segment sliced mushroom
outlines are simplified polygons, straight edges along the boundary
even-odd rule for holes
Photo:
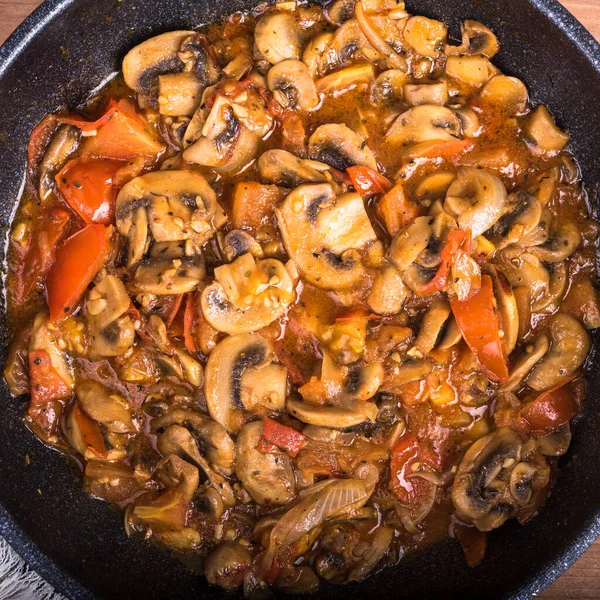
[[[170,73],[176,73],[182,71],[185,65],[178,55],[182,43],[190,36],[195,36],[195,31],[171,31],[149,39],[130,50],[123,60],[122,69],[125,82],[130,88],[139,93],[149,95],[156,92],[159,75]]]
[[[549,337],[543,333],[534,339],[532,344],[526,346],[520,356],[517,357],[510,371],[510,375],[508,380],[498,388],[498,392],[512,392],[519,389],[522,386],[525,379],[533,367],[541,360],[548,350],[550,346]]]
[[[249,253],[256,258],[264,258],[264,252],[260,244],[246,231],[239,229],[234,229],[221,238],[219,238],[219,245],[221,250],[224,255],[227,262],[232,262],[245,254]]]
[[[299,60],[301,55],[302,49],[298,25],[295,20],[290,14],[281,12],[282,13],[271,13],[264,15],[257,21],[254,34],[255,43],[258,50],[264,58],[274,65],[285,60],[292,59]]]
[[[132,419],[131,411],[128,401],[121,395],[111,391],[98,382],[91,380],[85,380],[76,386],[76,395],[84,411],[94,420],[100,423],[110,431],[114,433],[135,433],[137,429]]]
[[[376,69],[371,63],[361,63],[359,64],[350,66],[324,76],[316,81],[316,89],[319,94],[331,95],[335,97],[362,86],[369,84],[374,81],[376,74]]]
[[[403,32],[406,42],[418,53],[424,56],[435,57],[443,50],[447,35],[447,28],[442,22],[434,20],[421,16],[413,16],[407,20]]]
[[[532,150],[536,153],[557,152],[562,150],[569,141],[569,135],[561,130],[557,127],[551,114],[545,106],[541,105],[529,114],[524,130],[527,139],[531,144]]]
[[[576,251],[581,242],[581,235],[579,229],[576,224],[571,221],[562,221],[553,228],[547,242],[530,249],[530,252],[538,257],[541,261],[552,263],[559,263],[564,261]]]
[[[294,398],[289,398],[286,404],[286,410],[292,415],[301,421],[308,424],[321,426],[325,426],[336,429],[344,429],[355,426],[368,421],[375,421],[377,414],[377,408],[375,404],[368,402],[357,402],[354,408],[347,408],[336,406],[323,406],[317,405]]]
[[[199,473],[198,468],[181,458],[175,454],[171,454],[164,457],[156,466],[156,475],[159,481],[167,487],[176,489],[180,491],[188,502],[191,502],[199,485]]]
[[[583,363],[591,346],[590,336],[580,322],[572,316],[562,313],[558,313],[550,319],[548,332],[551,340],[550,349],[541,360],[533,369],[526,382],[528,386],[537,391],[541,391],[556,387],[566,382],[569,378]]]
[[[185,256],[180,259],[163,259],[151,258],[143,260],[137,267],[132,281],[129,285],[130,291],[134,294],[177,295],[194,291],[205,275],[205,266],[201,255]]]
[[[295,477],[290,458],[287,454],[280,452],[262,452],[257,449],[258,444],[262,437],[263,422],[252,422],[243,426],[238,435],[236,445],[237,462],[236,467],[236,476],[241,482],[254,501],[263,506],[273,506],[285,504],[294,498],[296,494],[296,488]]]
[[[504,75],[496,75],[487,82],[480,92],[479,97],[486,103],[501,109],[506,116],[511,117],[517,116],[522,114],[526,111],[528,103],[528,94],[527,89],[523,82],[517,78]]]
[[[363,165],[377,171],[377,162],[372,152],[363,139],[344,124],[326,124],[318,127],[309,139],[309,154],[312,159],[325,163],[342,171],[351,166]]]
[[[521,460],[522,444],[519,434],[508,428],[501,428],[495,432],[482,437],[469,447],[458,468],[452,489],[452,500],[457,511],[461,517],[470,521],[481,531],[489,531],[501,525],[516,513],[516,508],[510,495],[509,482],[514,467]]]
[[[302,61],[307,67],[311,76],[315,79],[323,74],[326,67],[323,63],[326,61],[329,48],[334,36],[333,32],[323,32],[314,37],[307,45],[302,56]]]
[[[298,60],[285,60],[278,63],[271,68],[267,76],[267,84],[274,97],[281,107],[285,109],[308,111],[316,108],[320,102],[315,83],[308,69],[304,63]]]
[[[435,299],[432,303],[423,318],[419,332],[414,345],[424,357],[434,349],[439,339],[445,324],[451,314],[451,309],[447,300],[443,299]]]
[[[487,57],[477,55],[471,56],[449,56],[446,63],[446,74],[451,77],[466,85],[476,87],[481,87],[499,72],[489,60]]]
[[[218,586],[227,591],[234,590],[242,586],[245,574],[251,567],[253,558],[248,548],[237,542],[229,541],[223,541],[210,553],[206,559],[204,570],[205,577],[210,584]]]
[[[141,259],[149,244],[149,231],[156,242],[170,242],[188,240],[200,245],[212,236],[226,221],[225,213],[217,201],[216,194],[202,174],[191,171],[175,170],[171,171],[163,170],[149,173],[133,179],[121,189],[117,197],[116,210],[116,223],[119,232],[128,238],[128,266],[134,265]]]
[[[331,24],[339,27],[348,20],[353,17],[355,8],[356,0],[335,0],[328,5],[324,10],[325,17]]]
[[[563,456],[567,451],[571,442],[571,432],[569,423],[566,423],[555,431],[536,439],[536,445],[541,454],[545,456]]]
[[[549,282],[547,292],[534,301],[531,306],[533,312],[542,312],[548,314],[553,313],[557,311],[569,288],[569,283],[568,268],[566,262],[560,263],[547,263],[547,270],[549,277]]]
[[[215,422],[210,418],[195,411],[187,409],[173,409],[151,421],[151,432],[156,433],[174,424],[183,426],[190,430],[198,442],[202,453],[212,469],[226,476],[230,476],[233,472],[233,468],[235,456],[235,445],[224,427]]]
[[[278,149],[273,149],[265,152],[261,155],[258,161],[258,170],[261,178],[270,183],[287,187],[294,188],[304,183],[323,183],[327,181],[327,177],[325,171],[329,169],[328,165],[314,161],[299,158],[293,154],[284,150]]]
[[[515,296],[511,285],[504,273],[498,268],[492,265],[488,265],[486,271],[492,278],[494,296],[496,301],[502,324],[503,340],[507,355],[509,355],[515,347],[518,338],[519,328],[519,316]]]
[[[526,191],[520,191],[509,195],[507,200],[506,211],[489,231],[486,237],[493,243],[497,250],[501,250],[510,245],[520,243],[521,239],[527,241],[532,240],[542,221],[543,209],[541,204],[533,195]]]
[[[238,432],[246,419],[245,413],[254,410],[257,404],[269,409],[281,409],[287,393],[287,368],[274,363],[273,349],[269,341],[256,334],[247,333],[228,337],[219,343],[211,353],[207,364],[204,389],[208,410],[212,418],[230,432]],[[260,387],[256,381],[262,376]]]
[[[507,195],[505,187],[500,179],[487,170],[470,167],[460,167],[457,176],[448,189],[444,205],[444,210],[457,219],[460,228],[464,230],[470,230],[473,239],[482,234],[493,226],[501,218],[504,213],[507,201]]]
[[[216,281],[204,288],[201,297],[201,306],[203,314],[210,325],[219,331],[230,333],[243,333],[255,331],[270,324],[282,315],[295,297],[294,283],[286,267],[276,259],[255,260],[251,253],[246,253],[228,265],[221,265],[214,270]]]
[[[374,312],[381,315],[390,315],[400,312],[404,304],[408,297],[409,292],[403,282],[400,272],[395,268],[388,264],[379,271],[375,279],[367,300],[368,307]]]
[[[423,104],[411,108],[397,117],[386,133],[386,139],[392,143],[405,146],[421,142],[435,140],[446,141],[460,138],[461,128],[460,120],[453,111],[446,107],[432,104]]]
[[[478,21],[470,20],[466,20],[462,27],[462,42],[460,46],[453,46],[447,45],[445,52],[449,55],[472,55],[481,54],[491,59],[499,50],[499,45],[496,37],[492,30]]]
[[[55,176],[67,162],[77,149],[80,141],[80,133],[79,129],[71,125],[62,125],[54,135],[47,148],[39,168],[40,177],[39,182],[39,196],[42,201],[48,198],[54,190],[55,182]]]
[[[544,299],[544,295],[548,294],[550,282],[550,275],[548,271],[537,257],[529,252],[513,246],[505,249],[496,255],[498,263],[509,280],[513,288],[522,287],[527,287],[529,291],[531,302],[535,305]]]
[[[201,82],[194,73],[186,72],[161,75],[158,79],[159,83],[158,104],[160,114],[166,117],[191,117],[194,113],[200,104],[204,87]]]
[[[89,292],[85,306],[84,313],[89,326],[92,354],[98,356],[120,356],[127,352],[133,344],[135,336],[135,331],[131,318],[126,314],[131,304],[130,298],[122,282],[116,277],[112,275],[107,275]]]
[[[449,96],[448,91],[448,86],[446,80],[441,80],[431,83],[405,84],[403,90],[403,96],[405,101],[411,106],[424,105],[422,104],[444,106],[448,101]]]
[[[325,184],[308,184],[297,187],[275,211],[285,248],[299,270],[307,281],[318,287],[337,290],[351,287],[363,278],[365,273],[358,251],[377,239],[361,197],[355,193],[350,193],[337,197],[331,185]]]
[[[411,264],[415,262],[419,256],[427,247],[433,234],[434,217],[426,216],[424,217],[417,217],[414,221],[399,232],[394,238],[389,248],[387,255],[389,259],[401,273],[405,272]]]

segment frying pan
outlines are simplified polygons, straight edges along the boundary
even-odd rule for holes
[[[84,494],[76,470],[59,454],[43,446],[21,423],[27,399],[11,397],[3,381],[0,385],[0,533],[50,583],[73,600],[221,598],[224,594],[193,573],[166,551],[126,537],[118,511]],[[64,106],[75,107],[120,68],[120,61],[128,49],[151,35],[178,28],[188,29],[252,7],[256,0],[47,0],[13,35],[0,50],[0,233],[6,238],[23,181],[27,139],[32,128],[46,114]],[[490,535],[488,554],[479,568],[468,568],[456,541],[442,541],[427,551],[405,557],[396,568],[382,572],[357,585],[323,587],[319,595],[333,600],[350,597],[425,598],[527,598],[546,587],[578,558],[600,533],[600,438],[600,356],[591,357],[589,388],[582,416],[573,426],[573,441],[569,453],[561,459],[557,484],[539,515],[522,527],[512,521]],[[600,160],[596,157],[600,142],[600,47],[573,17],[552,0],[407,0],[408,10],[445,21],[456,38],[460,23],[467,18],[483,21],[496,31],[502,50],[493,61],[505,72],[525,80],[535,102],[546,103],[572,137],[571,148],[580,161],[592,211],[600,211]],[[0,346],[4,355],[9,335],[4,321],[0,318]]]

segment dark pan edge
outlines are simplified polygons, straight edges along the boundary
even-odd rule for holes
[[[97,600],[97,597],[79,583],[70,573],[57,565],[44,553],[22,529],[4,507],[0,504],[0,533],[28,564],[58,590],[67,596],[79,600]],[[558,553],[533,577],[523,583],[520,588],[508,597],[517,600],[522,600],[540,592],[551,584],[575,562],[600,535],[600,504],[595,513],[581,529],[579,538],[566,543],[562,551]],[[19,26],[0,48],[0,77],[27,45],[49,22],[59,17],[62,11],[78,0],[46,0]],[[600,74],[600,46],[585,27],[566,9],[555,0],[530,0],[531,4],[565,34],[593,66],[594,70]]]

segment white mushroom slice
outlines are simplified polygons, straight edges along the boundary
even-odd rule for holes
[[[498,388],[498,392],[512,392],[518,389],[522,385],[525,378],[536,364],[541,360],[548,350],[550,345],[549,339],[547,335],[543,333],[536,338],[532,344],[526,346],[520,356],[515,359],[515,362],[510,371],[510,375],[508,380]]]
[[[445,52],[449,55],[474,55],[481,54],[491,59],[499,50],[499,45],[496,37],[492,30],[478,21],[470,20],[466,20],[462,26],[462,42],[460,46],[453,46],[447,45]]]
[[[446,74],[451,77],[460,81],[461,83],[476,87],[481,87],[499,72],[485,56],[449,56],[446,65]]]
[[[294,283],[288,271],[282,263],[275,259],[255,260],[251,253],[247,253],[236,259],[233,263],[215,268],[216,281],[202,290],[201,305],[205,319],[216,329],[227,333],[243,333],[255,331],[270,324],[282,315],[295,298]]]
[[[256,258],[264,258],[264,252],[261,245],[246,231],[239,229],[235,229],[222,236],[218,236],[219,246],[227,262],[232,262],[245,254],[249,253]]]
[[[414,344],[415,348],[424,356],[433,350],[439,339],[445,324],[451,314],[451,310],[450,305],[447,300],[441,298],[433,301],[423,318],[419,332]]]
[[[116,210],[116,222],[118,231],[129,239],[128,265],[133,265],[141,259],[149,242],[149,229],[155,242],[180,241],[190,239],[200,245],[212,236],[218,227],[222,226],[226,220],[225,213],[217,201],[216,194],[204,177],[197,172],[180,170],[153,172],[133,179],[121,189],[117,197]]]
[[[123,60],[122,69],[125,82],[130,88],[139,93],[149,94],[155,90],[157,80],[159,75],[183,71],[184,63],[178,55],[181,45],[186,38],[195,35],[195,31],[171,31],[149,39],[130,50]]]
[[[67,162],[77,149],[81,138],[80,131],[78,128],[72,125],[62,125],[58,129],[49,143],[39,168],[39,185],[38,189],[41,201],[44,201],[53,191],[55,187],[55,176]]]
[[[363,278],[365,273],[358,251],[377,239],[367,214],[361,197],[357,194],[345,194],[337,199],[331,185],[325,184],[307,185],[297,187],[275,211],[284,244],[288,253],[306,280],[318,287],[337,290],[351,287]]]
[[[403,34],[406,41],[416,52],[424,56],[435,57],[443,50],[447,35],[447,28],[442,22],[434,20],[421,16],[413,16],[406,21]]]
[[[494,106],[502,110],[504,114],[509,117],[519,116],[526,111],[528,103],[528,93],[525,84],[517,78],[504,75],[496,75],[487,82],[480,92],[479,96],[483,102]]]
[[[389,260],[393,263],[400,273],[404,273],[412,263],[414,263],[421,253],[426,249],[433,234],[432,226],[434,222],[434,217],[424,216],[426,217],[418,217],[395,236],[389,248],[387,256]]]
[[[200,482],[199,469],[193,465],[175,454],[169,454],[159,461],[156,467],[156,477],[165,487],[174,488],[180,491],[188,502],[192,501]]]
[[[35,316],[28,348],[29,352],[40,350],[44,350],[49,353],[51,364],[67,387],[72,390],[73,389],[74,381],[71,368],[65,356],[58,346],[58,339],[56,329],[49,330],[49,316],[44,313],[40,313]]]
[[[299,158],[293,154],[284,150],[278,149],[273,149],[267,151],[262,154],[258,161],[258,170],[261,178],[270,183],[287,187],[294,188],[304,183],[323,183],[327,182],[327,178],[326,171],[330,168],[326,164]]]
[[[536,439],[536,445],[541,454],[545,456],[563,456],[567,451],[571,442],[571,432],[569,423],[566,423],[555,431]]]
[[[337,406],[323,406],[317,405],[289,397],[286,406],[287,411],[295,417],[305,423],[313,425],[325,426],[336,429],[343,429],[355,426],[368,421],[375,421],[378,411],[377,406],[369,402],[356,402],[353,408],[345,408]]]
[[[403,96],[405,100],[409,105],[414,106],[426,104],[444,106],[448,101],[449,96],[448,91],[448,86],[446,80],[441,80],[431,83],[405,84],[403,90]]]
[[[194,113],[201,102],[202,94],[204,87],[201,82],[194,73],[186,72],[162,75],[158,77],[159,87],[158,104],[160,114],[164,116],[178,117],[183,116],[191,117]]]
[[[327,5],[324,10],[324,15],[328,22],[338,27],[348,20],[353,17],[355,8],[356,0],[335,0]]]
[[[507,192],[501,180],[489,171],[472,167],[460,167],[457,176],[450,186],[447,192],[444,206],[444,210],[457,219],[460,228],[464,230],[470,230],[474,239],[489,229],[501,218],[504,213],[507,201]]]
[[[94,355],[103,357],[124,355],[134,343],[135,333],[134,327],[130,317],[125,314],[129,308],[131,301],[123,284],[118,278],[112,275],[107,275],[89,292],[86,302],[84,312],[88,323],[91,340],[91,350]]]
[[[528,117],[524,129],[527,139],[531,144],[530,146],[535,153],[557,152],[562,150],[569,141],[569,135],[557,127],[553,117],[545,106],[539,105]]]
[[[294,498],[296,494],[296,488],[295,477],[290,458],[286,453],[280,453],[260,452],[257,447],[262,436],[263,422],[253,422],[245,425],[239,432],[236,443],[237,462],[236,467],[236,476],[255,502],[263,506],[275,506],[285,504]]]
[[[323,32],[316,36],[309,42],[304,51],[302,57],[302,61],[307,67],[311,76],[315,79],[322,75],[324,65],[323,63],[327,56],[327,52],[333,39],[334,35],[332,32]]]
[[[299,26],[293,17],[287,13],[270,13],[263,16],[257,21],[254,34],[255,44],[262,56],[273,65],[288,59],[293,59],[300,60],[302,49]]]
[[[499,313],[501,318],[504,345],[508,356],[515,347],[518,338],[519,328],[519,318],[516,299],[511,285],[507,278],[499,268],[492,265],[488,265],[486,272],[491,276],[493,285],[493,290]]]
[[[163,415],[152,420],[150,429],[154,433],[159,432],[175,424],[189,429],[200,442],[200,447],[204,456],[212,469],[226,476],[232,475],[234,469],[235,451],[235,445],[225,428],[206,416],[190,409],[174,409],[167,412]]]
[[[367,59],[367,61],[374,61],[383,59],[383,55],[373,47],[363,32],[356,18],[352,18],[336,29],[331,40],[328,44],[327,51],[323,55],[320,67],[323,72],[344,67],[349,66],[359,57]]]
[[[581,242],[581,234],[576,224],[571,221],[565,221],[560,223],[553,229],[549,239],[544,243],[530,249],[530,252],[538,257],[542,261],[550,263],[560,263],[564,261],[576,251]]]
[[[551,348],[533,369],[526,381],[527,385],[537,391],[541,391],[554,388],[566,382],[570,377],[584,362],[591,346],[590,336],[584,327],[575,317],[562,313],[557,313],[550,320],[548,332],[551,340]]]
[[[372,152],[361,137],[344,124],[326,124],[318,127],[309,139],[309,154],[312,159],[332,166],[342,171],[351,166],[362,165],[377,171],[377,162]]]
[[[391,265],[387,265],[380,270],[375,279],[367,300],[367,304],[372,311],[381,315],[390,315],[400,312],[404,304],[408,297],[409,292],[403,282],[402,277],[398,270]]]
[[[389,128],[386,134],[386,139],[392,143],[405,146],[411,144],[434,140],[447,141],[460,138],[461,130],[461,124],[459,119],[453,111],[446,107],[430,104],[423,104],[414,107],[399,115]]]
[[[111,391],[97,381],[85,380],[76,386],[76,396],[87,415],[104,426],[113,433],[135,433],[137,429],[132,419],[131,410],[127,400],[121,395]]]
[[[405,85],[410,81],[410,77],[403,71],[399,69],[392,69],[382,72],[371,85],[370,95],[371,103],[378,104],[385,106],[394,106],[398,104],[403,100]]]
[[[321,94],[331,95],[335,97],[357,88],[360,85],[368,84],[375,80],[376,72],[375,67],[369,63],[360,63],[362,64],[353,65],[331,73],[319,79],[316,83],[317,92]]]
[[[277,102],[285,109],[308,111],[316,108],[320,102],[315,83],[308,69],[304,63],[298,60],[284,60],[271,67],[267,76],[267,85]]]
[[[134,294],[174,295],[182,294],[194,291],[205,275],[205,268],[203,259],[201,255],[186,257],[179,259],[146,259],[136,267],[133,279],[129,285],[130,291]]]
[[[246,419],[245,412],[251,411],[257,403],[271,409],[275,393],[278,398],[285,397],[287,370],[278,364],[278,370],[272,367],[274,356],[271,343],[259,335],[248,333],[227,337],[217,345],[211,353],[206,367],[204,390],[209,413],[212,418],[230,432],[238,432]],[[262,373],[265,378],[260,387],[261,399],[255,396],[259,388],[255,385],[257,376]],[[246,386],[245,379],[248,375],[250,386]],[[250,375],[251,370],[258,372]]]

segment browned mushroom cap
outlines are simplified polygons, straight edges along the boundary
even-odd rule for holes
[[[216,281],[209,285],[202,291],[201,306],[205,318],[216,330],[232,334],[252,332],[268,325],[280,317],[295,298],[294,282],[287,269],[279,260],[274,259],[256,260],[250,252],[238,257],[233,263],[219,266],[214,271]]]
[[[170,242],[190,240],[199,245],[211,237],[226,221],[225,213],[217,201],[216,195],[204,176],[196,172],[179,170],[163,170],[149,173],[133,179],[121,189],[117,197],[116,210],[116,222],[118,231],[128,238],[128,265],[134,265],[142,258],[148,247],[150,241],[149,234],[157,242]]]
[[[415,348],[424,356],[433,350],[441,336],[445,324],[451,314],[451,309],[447,300],[440,298],[434,300],[425,314],[423,318],[419,332],[415,342]]]
[[[442,79],[438,81],[421,83],[416,84],[408,83],[404,84],[403,93],[404,100],[410,105],[414,106],[426,104],[430,104],[444,106],[448,101],[449,95],[447,81]]]
[[[80,131],[77,127],[70,125],[62,125],[54,135],[47,148],[39,168],[39,194],[42,201],[46,199],[51,194],[54,189],[55,183],[55,176],[65,164],[78,148],[81,136]]]
[[[427,247],[433,234],[434,217],[417,217],[414,221],[398,232],[391,244],[388,251],[388,259],[393,263],[400,273],[404,273],[417,259],[419,256]]]
[[[558,128],[554,121],[553,117],[545,106],[540,105],[528,116],[524,131],[527,137],[526,140],[530,143],[530,147],[534,153],[539,154],[557,152],[563,149],[569,141],[569,135]]]
[[[290,14],[281,12],[282,13],[270,13],[263,16],[258,20],[255,28],[254,37],[256,46],[261,55],[273,65],[288,59],[300,59],[302,49],[299,26],[295,20]]]
[[[76,395],[84,411],[94,420],[102,424],[110,431],[116,433],[135,433],[137,429],[133,421],[129,404],[123,396],[110,390],[98,382],[91,380],[84,380],[76,386]]]
[[[209,412],[212,418],[230,432],[236,432],[240,429],[247,417],[246,413],[251,412],[257,404],[273,410],[279,410],[283,407],[287,393],[287,368],[275,363],[272,346],[269,341],[256,334],[247,333],[228,337],[219,343],[211,353],[206,367],[204,391]]]
[[[503,75],[496,75],[487,82],[480,92],[479,97],[485,102],[503,110],[504,114],[508,116],[517,116],[522,114],[526,111],[528,103],[528,92],[523,82],[516,78]]]
[[[185,256],[179,259],[157,258],[148,258],[141,262],[136,269],[132,280],[129,285],[129,290],[134,294],[175,295],[194,291],[205,275],[205,265],[201,255]]]
[[[363,165],[377,171],[377,163],[373,153],[361,137],[345,125],[332,123],[319,126],[309,139],[309,154],[311,158],[334,167],[339,170],[344,170],[351,166]]]
[[[255,238],[247,232],[241,229],[235,229],[222,236],[218,236],[219,245],[220,249],[224,256],[227,262],[232,262],[245,254],[249,253],[256,258],[264,258],[264,252],[261,245],[257,242]]]
[[[295,477],[290,458],[287,454],[280,452],[261,452],[256,448],[262,436],[263,422],[257,421],[247,424],[240,430],[236,442],[237,463],[236,468],[236,476],[241,482],[254,501],[261,505],[268,506],[285,504],[295,497],[296,493]]]
[[[526,346],[523,351],[516,359],[511,369],[509,379],[497,390],[500,392],[507,392],[517,390],[522,386],[525,379],[533,367],[541,360],[548,350],[550,346],[549,338],[545,333],[541,333],[531,344]]]
[[[267,84],[275,99],[284,109],[299,109],[305,111],[315,109],[320,101],[314,80],[305,64],[298,60],[284,60],[273,66],[269,71],[267,77]]]
[[[169,454],[159,461],[156,467],[156,476],[161,483],[169,488],[176,488],[181,492],[188,502],[191,502],[199,485],[200,478],[198,468],[175,454]]]
[[[466,20],[462,27],[462,42],[460,46],[455,46],[447,45],[445,51],[447,55],[474,55],[481,54],[491,59],[499,50],[499,45],[496,36],[488,27],[477,21],[471,20]]]
[[[512,471],[521,459],[522,443],[518,434],[509,428],[503,428],[481,438],[469,447],[458,468],[452,489],[452,501],[459,515],[471,522],[481,531],[488,531],[501,525],[516,513],[515,501],[510,497],[509,482]]]
[[[270,183],[287,187],[294,188],[304,183],[323,183],[327,182],[327,177],[326,172],[329,168],[329,165],[315,161],[298,158],[298,157],[291,153],[281,149],[272,149],[263,153],[258,160],[258,168],[261,178]]]
[[[552,263],[560,263],[564,261],[576,251],[581,242],[581,234],[576,224],[571,221],[562,221],[551,229],[550,237],[545,243],[530,249],[530,252],[538,257],[541,261]]]
[[[569,378],[583,363],[591,346],[590,336],[583,326],[575,317],[562,313],[558,313],[551,318],[549,325],[549,333],[551,341],[550,349],[533,369],[526,381],[527,385],[533,389],[539,391],[550,389],[565,383]]]
[[[323,32],[314,37],[307,45],[302,56],[302,61],[307,67],[311,76],[314,78],[320,77],[327,68],[328,51],[334,36],[333,32]]]
[[[237,589],[242,586],[245,574],[252,564],[252,555],[248,548],[237,542],[227,541],[223,541],[209,554],[205,562],[204,573],[206,578],[210,584],[219,586],[228,591]]]
[[[356,0],[335,0],[328,4],[324,11],[325,18],[333,25],[338,27],[348,20],[353,17]]]
[[[433,104],[421,104],[410,109],[398,116],[386,133],[386,139],[392,143],[404,146],[421,142],[435,140],[447,141],[460,138],[461,130],[461,123],[456,114],[449,108]]]
[[[276,211],[278,223],[286,250],[305,279],[318,287],[329,289],[343,289],[351,287],[364,277],[365,272],[358,251],[377,239],[369,219],[362,199],[358,194],[350,193],[337,197],[331,185],[327,184],[300,185],[290,194]]]
[[[382,315],[389,315],[400,312],[410,293],[404,284],[400,272],[394,267],[388,264],[379,271],[375,279],[367,300],[370,309],[376,313]]]
[[[442,22],[434,20],[421,16],[413,16],[407,20],[404,29],[404,37],[407,43],[419,54],[425,56],[434,57],[443,51],[447,36],[447,28]]]

